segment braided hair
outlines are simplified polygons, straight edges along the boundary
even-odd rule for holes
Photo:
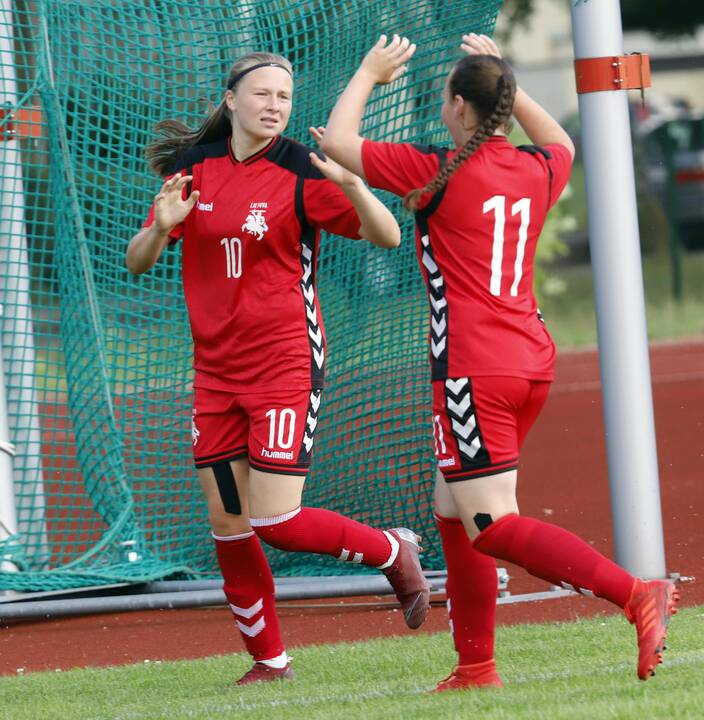
[[[154,129],[160,136],[145,148],[145,155],[150,167],[154,172],[163,177],[169,174],[177,158],[184,151],[192,146],[214,142],[229,137],[232,132],[230,113],[223,98],[216,107],[211,106],[211,111],[199,128],[193,130],[178,120],[170,119],[159,122]],[[277,54],[261,52],[253,52],[242,57],[233,64],[228,74],[227,87],[235,91],[238,75],[252,66],[267,63],[279,65],[293,74],[291,63],[285,58]]]
[[[418,207],[420,199],[425,193],[435,194],[445,186],[452,175],[484,142],[494,134],[495,130],[510,121],[516,89],[516,83],[512,70],[502,59],[489,55],[475,55],[462,58],[454,67],[449,77],[448,88],[451,97],[458,95],[471,104],[477,115],[480,125],[449,164],[441,168],[436,176],[422,188],[413,189],[403,198],[403,204],[408,210],[415,211]]]

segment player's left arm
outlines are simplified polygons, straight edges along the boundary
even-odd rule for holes
[[[363,178],[362,149],[363,139],[359,133],[361,119],[368,99],[375,85],[391,83],[406,72],[408,62],[415,52],[416,46],[407,39],[395,35],[387,45],[387,37],[382,34],[376,44],[367,54],[356,72],[339,98],[328,120],[325,135],[321,142],[323,152],[341,165]]]
[[[356,212],[360,223],[358,231],[359,236],[368,240],[379,247],[392,248],[399,246],[401,237],[400,228],[395,218],[388,208],[373,195],[359,176],[351,172],[329,158],[321,158],[315,153],[310,153],[311,164],[326,177],[338,186],[350,202]],[[321,127],[316,128],[310,127],[310,133],[319,145],[325,134],[325,128]]]

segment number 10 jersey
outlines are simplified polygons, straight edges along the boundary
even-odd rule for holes
[[[192,188],[200,191],[200,198],[183,223],[171,231],[171,240],[182,239],[182,276],[194,345],[194,386],[233,392],[319,388],[324,382],[325,334],[315,283],[320,229],[357,239],[360,221],[350,201],[335,184],[324,177],[310,162],[309,148],[285,137],[276,137],[265,149],[241,162],[234,159],[229,140],[193,147],[179,157],[172,171],[193,175]],[[145,224],[153,223],[153,207]]]

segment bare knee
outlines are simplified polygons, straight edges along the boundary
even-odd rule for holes
[[[220,537],[228,537],[252,531],[248,516],[244,515],[235,515],[228,513],[223,510],[210,509],[208,517],[213,534]]]

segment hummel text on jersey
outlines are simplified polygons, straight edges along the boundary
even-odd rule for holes
[[[212,201],[208,203],[198,202],[197,207],[198,210],[203,211],[209,212],[213,212],[213,203]]]
[[[293,460],[293,451],[283,452],[285,451],[269,450],[263,447],[261,450],[261,455],[264,457],[276,459]]]

